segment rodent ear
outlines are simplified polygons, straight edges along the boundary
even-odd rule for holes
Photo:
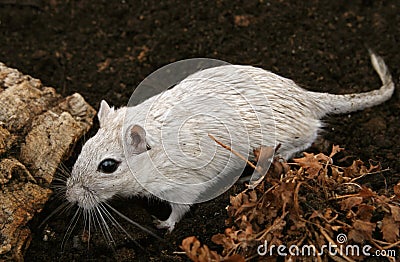
[[[98,117],[100,124],[100,126],[103,126],[103,124],[102,124],[105,120],[106,116],[110,113],[111,109],[107,102],[104,100],[102,100],[100,106],[98,113]]]
[[[140,126],[138,125],[133,125],[127,133],[128,138],[127,136],[128,146],[130,146],[130,147],[129,151],[134,154],[140,154],[148,150],[148,147],[146,141],[146,133],[144,129]]]

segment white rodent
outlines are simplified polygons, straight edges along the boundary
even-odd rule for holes
[[[173,230],[175,225],[189,209],[213,185],[218,188],[218,181],[206,183],[220,175],[224,179],[239,170],[244,162],[218,146],[206,135],[213,134],[225,143],[236,147],[236,151],[248,156],[253,148],[263,145],[281,145],[278,152],[283,158],[290,158],[293,154],[310,146],[317,136],[322,126],[321,118],[328,114],[339,114],[359,110],[379,104],[389,99],[394,91],[394,83],[387,67],[382,58],[370,52],[372,64],[383,84],[381,88],[370,92],[355,94],[338,95],[308,91],[298,86],[293,81],[262,69],[249,66],[222,66],[206,69],[189,76],[174,87],[133,107],[112,108],[103,100],[98,113],[100,127],[96,135],[85,143],[66,184],[66,199],[89,212],[100,212],[98,206],[116,196],[127,197],[135,196],[158,197],[166,200],[171,203],[172,212],[167,220],[159,222],[159,227]]]

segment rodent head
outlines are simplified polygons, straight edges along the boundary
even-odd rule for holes
[[[100,124],[100,128],[95,136],[89,139],[85,144],[73,168],[71,175],[67,180],[66,185],[66,197],[69,202],[75,203],[80,207],[86,209],[91,209],[117,195],[124,196],[129,196],[134,195],[132,192],[139,194],[142,189],[131,173],[125,157],[121,134],[126,108],[115,110],[108,105],[105,101],[102,101],[98,114]],[[133,125],[130,129],[129,135],[126,138],[129,144],[127,150],[136,155],[141,153],[149,149],[145,137],[145,132],[141,126]]]

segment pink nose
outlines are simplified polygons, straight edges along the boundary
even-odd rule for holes
[[[66,198],[70,203],[75,204],[82,208],[86,210],[90,210],[96,207],[99,203],[100,202],[98,197],[94,192],[94,191],[89,188],[81,183],[73,183],[67,180]]]
[[[88,193],[87,188],[78,185],[74,185],[70,187],[67,187],[66,194],[66,199],[70,202],[76,204],[81,207],[85,206],[84,205],[84,203],[85,195]]]

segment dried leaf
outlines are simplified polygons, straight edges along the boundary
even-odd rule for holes
[[[356,177],[361,175],[367,173],[367,169],[364,165],[363,161],[359,160],[354,160],[351,166],[347,167],[344,168],[344,176],[347,177]]]
[[[375,196],[375,194],[371,189],[364,187],[363,186],[359,193],[360,196],[364,198],[369,198]]]
[[[211,240],[216,244],[222,245],[224,248],[229,250],[233,248],[234,246],[234,241],[229,237],[228,237],[224,234],[217,234],[212,236]]]
[[[394,192],[397,197],[400,198],[400,183],[396,185],[395,185],[393,189],[394,189]]]
[[[284,175],[290,171],[290,167],[288,163],[287,162],[283,162],[277,159],[275,159],[271,164],[269,169],[268,170],[268,178],[278,178],[278,179],[282,176],[280,175]]]
[[[390,198],[386,197],[388,196],[375,194],[373,198],[376,203],[376,204],[381,205],[385,205],[389,203],[390,202],[391,202]]]
[[[184,238],[180,247],[184,250],[186,254],[192,261],[199,262],[206,262],[213,261],[218,262],[222,260],[220,256],[214,251],[210,251],[208,247],[205,245],[201,246],[200,242],[196,237],[192,236],[190,237]]]
[[[399,229],[400,223],[396,223],[393,218],[392,216],[387,215],[383,218],[382,223],[381,231],[383,234],[383,238],[387,241],[392,243],[397,241],[397,240],[399,236]]]
[[[364,232],[368,235],[372,235],[372,231],[373,231],[376,225],[375,223],[365,222],[367,221],[356,220],[353,225],[353,227],[357,230]]]
[[[216,234],[212,236],[211,240],[216,244],[223,245],[225,241],[223,240],[227,237],[223,234],[219,233],[220,234]]]
[[[337,180],[340,178],[341,175],[342,177],[343,173],[344,172],[340,171],[340,168],[335,166],[331,166],[330,168],[331,168],[332,177],[335,181],[342,182]]]
[[[342,201],[341,202],[341,210],[349,210],[355,206],[356,206],[362,203],[363,199],[363,198],[358,196],[356,197],[350,197]]]
[[[340,148],[340,146],[338,145],[333,145],[332,148],[332,150],[329,156],[331,158],[339,152],[344,150],[344,148]]]
[[[295,184],[293,183],[282,183],[280,187],[279,187],[275,190],[273,190],[273,194],[275,195],[274,201],[275,199],[275,205],[278,207],[283,207],[287,206],[288,203],[292,203],[293,201],[293,195]]]
[[[391,212],[392,218],[393,216],[394,221],[399,222],[400,220],[400,207],[393,205],[389,205]]]
[[[322,153],[318,153],[320,154],[315,155],[315,158],[322,163],[325,163],[323,164],[330,162],[331,162],[331,158]]]
[[[374,172],[376,172],[382,170],[380,162],[376,162],[378,163],[375,165],[373,165],[373,161],[371,159],[369,162],[370,166],[367,172],[369,173]]]
[[[213,242],[224,247],[222,254],[238,254],[248,257],[254,256],[260,240],[267,240],[269,245],[292,244],[306,243],[318,246],[326,245],[328,240],[319,233],[313,225],[320,225],[330,235],[342,231],[347,232],[348,240],[350,244],[372,241],[372,233],[376,240],[394,241],[398,239],[400,223],[400,207],[394,204],[392,196],[381,195],[364,186],[360,190],[351,179],[380,169],[380,164],[370,164],[368,169],[361,160],[356,160],[350,167],[341,167],[333,164],[332,157],[343,149],[338,146],[333,146],[331,155],[304,153],[304,157],[295,159],[296,165],[288,164],[282,165],[277,161],[273,162],[266,177],[255,190],[246,190],[231,199],[231,204],[227,209],[230,216],[229,220],[234,224],[231,228],[227,228],[223,234],[218,234],[212,237]],[[376,224],[371,222],[372,218],[385,217],[385,220],[380,228],[383,234],[375,234]],[[262,161],[261,149],[255,149],[254,153],[257,160]],[[344,198],[333,198],[332,196],[356,193],[359,194]],[[236,257],[232,256],[229,261],[243,261],[242,256]],[[338,212],[337,205],[346,212]],[[321,256],[323,262],[327,256]],[[392,230],[394,226],[398,226],[396,230]],[[228,261],[227,257],[223,257],[224,261]],[[346,191],[347,186],[352,189]],[[375,219],[372,221],[382,223]],[[400,191],[400,185],[396,190]]]
[[[230,202],[231,206],[235,207],[236,208],[240,207],[242,204],[243,193],[241,193],[236,196],[230,196]]]
[[[317,157],[314,154],[305,152],[302,154],[306,155],[302,158],[298,158],[292,159],[307,171],[307,173],[312,177],[313,177],[317,176],[319,172],[323,167],[323,166],[319,161]]]
[[[358,208],[356,215],[360,220],[366,221],[370,221],[373,215],[373,211],[375,210],[375,207],[370,205],[365,204],[361,204]]]
[[[376,226],[376,224],[360,220],[356,220],[353,224],[353,229],[349,231],[348,237],[358,243],[361,243],[372,238],[372,233]]]
[[[257,194],[255,190],[251,190],[250,192],[249,190],[249,194],[248,192],[250,199],[249,198],[250,202],[254,203],[257,202]]]

